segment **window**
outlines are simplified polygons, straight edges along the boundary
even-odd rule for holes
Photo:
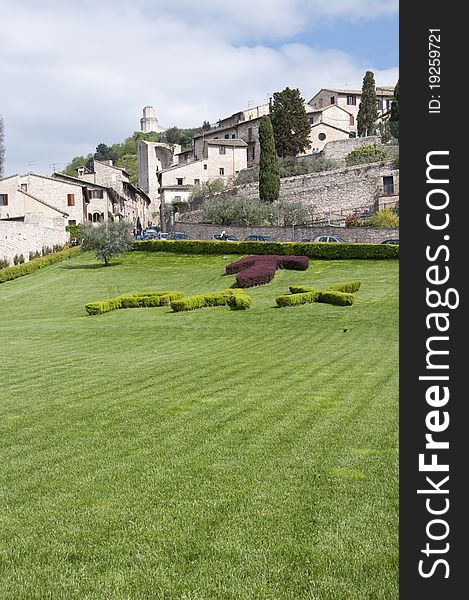
[[[104,191],[102,190],[89,190],[89,197],[92,198],[104,198]]]
[[[352,115],[350,115],[349,121],[349,125],[352,126],[354,125],[354,116]]]
[[[76,225],[76,220],[72,219],[70,220],[68,220],[68,225]]]
[[[226,148],[223,146],[219,146],[219,154],[222,155],[226,154]]]
[[[176,195],[175,197],[174,195],[173,202],[180,202],[181,200],[181,196]]]
[[[8,194],[0,194],[0,206],[8,206]]]
[[[331,96],[330,99],[330,104],[335,104],[335,96]]]
[[[348,95],[347,98],[347,105],[351,106],[355,106],[356,104],[356,97],[353,95]]]
[[[194,179],[194,185],[200,185],[200,179]]]
[[[221,167],[219,169],[219,175],[224,175],[224,169],[225,168]]]
[[[26,192],[28,191],[28,184],[26,183],[22,183],[20,186],[21,191]]]
[[[309,118],[309,122],[310,124],[314,124],[314,117],[312,116],[310,117]]]
[[[251,150],[252,150],[252,160],[256,159],[255,158],[255,147],[253,146]]]
[[[204,170],[207,170],[208,168],[208,166],[205,162],[203,166]]]
[[[75,206],[75,198],[74,194],[67,194],[67,206]]]
[[[248,130],[248,141],[253,141],[253,131],[252,127],[249,127]]]
[[[382,99],[378,98],[376,101],[377,105],[377,108],[378,110],[382,110]]]
[[[386,102],[386,106],[387,110],[391,110],[392,103],[392,99],[387,99]]]
[[[183,178],[177,178],[177,185],[183,185]]]
[[[224,137],[224,139],[229,139],[229,134],[225,134]]]
[[[236,139],[236,134],[232,134],[231,137],[232,139]]]
[[[319,133],[318,138],[320,141],[324,141],[326,138],[326,134],[324,133]]]

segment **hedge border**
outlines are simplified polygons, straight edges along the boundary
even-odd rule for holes
[[[50,265],[73,257],[81,253],[81,247],[74,247],[55,253],[29,261],[20,265],[5,268],[0,270],[0,284],[32,273],[40,269]]]
[[[150,307],[169,306],[171,301],[180,298],[184,296],[183,292],[177,291],[164,291],[160,292],[145,292],[130,294],[126,294],[118,296],[105,300],[90,302],[85,305],[86,312],[90,315],[97,315],[102,314],[116,310],[128,308],[141,308]]]
[[[206,307],[223,306],[228,305],[231,310],[244,310],[250,308],[252,300],[244,291],[236,288],[229,289],[211,293],[200,294],[175,300],[171,302],[171,307],[174,312],[184,312]]]
[[[137,251],[160,252],[168,252],[184,254],[224,255],[229,254],[248,254],[260,255],[265,254],[288,255],[302,255],[314,259],[326,259],[330,260],[345,259],[399,259],[399,246],[390,244],[340,243],[290,242],[228,242],[201,240],[152,240],[150,241],[136,241],[133,249]]]

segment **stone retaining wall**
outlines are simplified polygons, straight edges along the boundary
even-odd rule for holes
[[[0,259],[7,259],[12,265],[14,255],[23,255],[26,263],[29,261],[29,252],[41,251],[43,247],[52,247],[55,245],[64,245],[69,239],[69,234],[65,229],[65,223],[63,218],[50,218],[46,217],[41,213],[27,213],[23,221],[0,221]]]
[[[273,237],[274,241],[300,241],[304,239],[311,239],[317,236],[324,235],[337,235],[350,242],[379,243],[387,239],[399,239],[399,229],[370,228],[370,227],[349,228],[341,227],[319,227],[313,228],[300,226],[290,227],[221,227],[217,225],[205,224],[185,223],[181,221],[177,223],[177,231],[183,231],[187,233],[190,239],[210,240],[214,234],[220,234],[223,228],[228,235],[233,235],[242,240],[249,235],[269,235]]]

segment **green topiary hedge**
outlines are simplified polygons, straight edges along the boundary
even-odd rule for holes
[[[322,303],[326,303],[341,306],[349,306],[353,304],[355,300],[354,294],[344,292],[329,290],[320,290],[318,295],[317,302]]]
[[[12,267],[8,267],[0,270],[0,284],[32,273],[39,269],[46,267],[50,265],[67,259],[77,255],[82,251],[79,247],[74,247],[39,258]]]
[[[327,289],[338,291],[350,293],[354,293],[359,290],[361,285],[361,281],[357,280],[354,280],[346,282],[333,284]]]
[[[354,294],[346,291],[339,291],[338,286],[350,289],[356,288],[357,291],[360,286],[360,281],[348,282],[342,284],[334,284],[338,287],[332,289],[332,285],[329,289],[324,290],[320,290],[305,286],[290,286],[291,295],[284,295],[276,298],[276,302],[279,307],[294,306],[313,302],[326,303],[341,306],[349,306],[353,304],[355,300]]]
[[[245,309],[250,307],[251,303],[251,299],[242,290],[234,288],[235,289],[224,290],[212,293],[201,294],[172,301],[171,306],[174,312],[190,311],[205,307],[222,306],[229,305],[231,309]]]
[[[139,308],[148,307],[169,306],[171,301],[183,297],[183,292],[177,291],[164,291],[162,292],[147,292],[122,295],[106,300],[92,302],[85,305],[85,310],[91,315],[96,315],[101,314],[115,310],[127,308]]]
[[[280,296],[275,299],[278,306],[281,307],[293,306],[316,302],[319,294],[319,290],[311,290],[310,291],[301,293],[294,293],[290,295],[286,295]]]
[[[230,242],[195,240],[153,240],[149,241],[136,241],[133,248],[137,251],[162,252],[170,252],[184,254],[224,255],[229,254],[254,254],[301,255],[316,259],[390,259],[399,257],[399,246],[386,244],[344,243],[278,242]]]

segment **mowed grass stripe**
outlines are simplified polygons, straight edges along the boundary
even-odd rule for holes
[[[177,315],[165,308],[126,310],[94,318],[85,315],[84,303],[118,293],[179,288],[188,294],[224,289],[232,278],[223,276],[224,265],[237,257],[190,257],[141,254],[124,256],[110,269],[95,268],[92,255],[70,260],[67,268],[56,265],[36,275],[2,285],[0,301],[10,315],[0,323],[1,339],[12,341],[2,358],[5,369],[0,393],[1,441],[5,465],[0,476],[2,505],[0,528],[9,545],[0,547],[2,573],[0,595],[6,598],[142,598],[207,599],[396,598],[397,590],[397,263],[382,261],[313,261],[307,273],[279,271],[272,284],[248,290],[254,300],[252,310],[235,314],[224,307]],[[276,310],[274,298],[294,284],[329,283],[357,278],[363,282],[352,309],[314,305]],[[27,344],[11,334],[19,330]]]

